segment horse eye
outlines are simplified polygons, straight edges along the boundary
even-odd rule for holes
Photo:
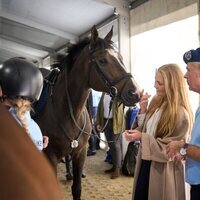
[[[98,61],[102,64],[106,64],[107,62],[108,61],[104,58],[103,58]]]

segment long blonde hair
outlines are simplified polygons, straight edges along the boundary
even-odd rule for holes
[[[16,113],[17,116],[22,125],[22,126],[25,130],[27,133],[28,134],[29,134],[29,130],[27,120],[25,117],[25,114],[26,112],[31,110],[31,102],[28,100],[20,98],[15,98],[17,99],[7,99],[7,100],[11,106],[15,109]]]
[[[162,66],[158,69],[158,73],[159,71],[163,77],[166,94],[166,96],[165,97],[161,96],[154,96],[148,108],[146,120],[148,120],[153,114],[156,110],[157,109],[162,107],[162,111],[163,110],[156,129],[156,133],[155,137],[160,137],[162,138],[171,136],[175,128],[177,119],[177,116],[179,112],[179,106],[183,106],[186,110],[188,112],[189,118],[189,122],[190,124],[189,129],[191,132],[193,120],[193,115],[189,100],[186,83],[184,76],[180,68],[177,64],[167,64]]]

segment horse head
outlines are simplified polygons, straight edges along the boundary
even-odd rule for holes
[[[89,61],[90,67],[89,86],[98,91],[103,91],[108,93],[114,98],[116,98],[121,101],[124,105],[128,106],[132,106],[139,101],[140,97],[140,93],[141,91],[138,85],[130,73],[127,73],[122,57],[117,49],[111,39],[113,35],[113,26],[110,31],[104,38],[105,39],[99,38],[97,28],[94,26],[91,31],[91,35],[89,47]]]

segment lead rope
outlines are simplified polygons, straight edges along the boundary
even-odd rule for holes
[[[110,102],[109,109],[109,113],[108,113],[106,122],[101,130],[101,132],[104,132],[105,128],[106,128],[108,123],[110,119],[111,118],[109,118],[113,103],[114,99],[112,98]],[[103,142],[107,144],[110,143],[116,142],[118,139],[119,141],[120,134],[118,134],[118,136],[116,140],[116,141],[110,140],[112,141],[106,141],[100,138],[101,137],[97,134],[95,134],[98,139]],[[96,133],[96,130],[94,130],[94,126],[92,123],[92,128],[94,133]],[[89,107],[89,112],[91,110]],[[90,113],[89,114],[90,116]]]

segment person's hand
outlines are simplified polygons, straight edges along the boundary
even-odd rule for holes
[[[102,128],[98,123],[96,126],[96,130],[99,132],[101,132]]]
[[[147,109],[149,98],[152,96],[147,93],[147,92],[144,94],[143,95],[144,91],[145,90],[142,90],[141,95],[140,102],[139,100],[140,109],[139,113],[142,114],[146,112],[147,110]]]
[[[184,141],[182,140],[180,141],[171,141],[167,144],[166,151],[168,155],[169,158],[173,160],[175,159],[177,160],[181,160],[182,158],[183,157],[179,154],[179,152],[181,148],[184,144]],[[179,157],[181,156],[181,158]]]
[[[141,140],[142,133],[139,131],[135,129],[133,130],[126,130],[123,134],[127,141],[131,141],[129,142]]]
[[[176,156],[175,154],[174,160],[178,160],[179,161],[184,160],[184,157],[180,155],[180,154],[179,152]]]
[[[47,147],[49,142],[49,137],[47,136],[43,136],[43,149]]]

